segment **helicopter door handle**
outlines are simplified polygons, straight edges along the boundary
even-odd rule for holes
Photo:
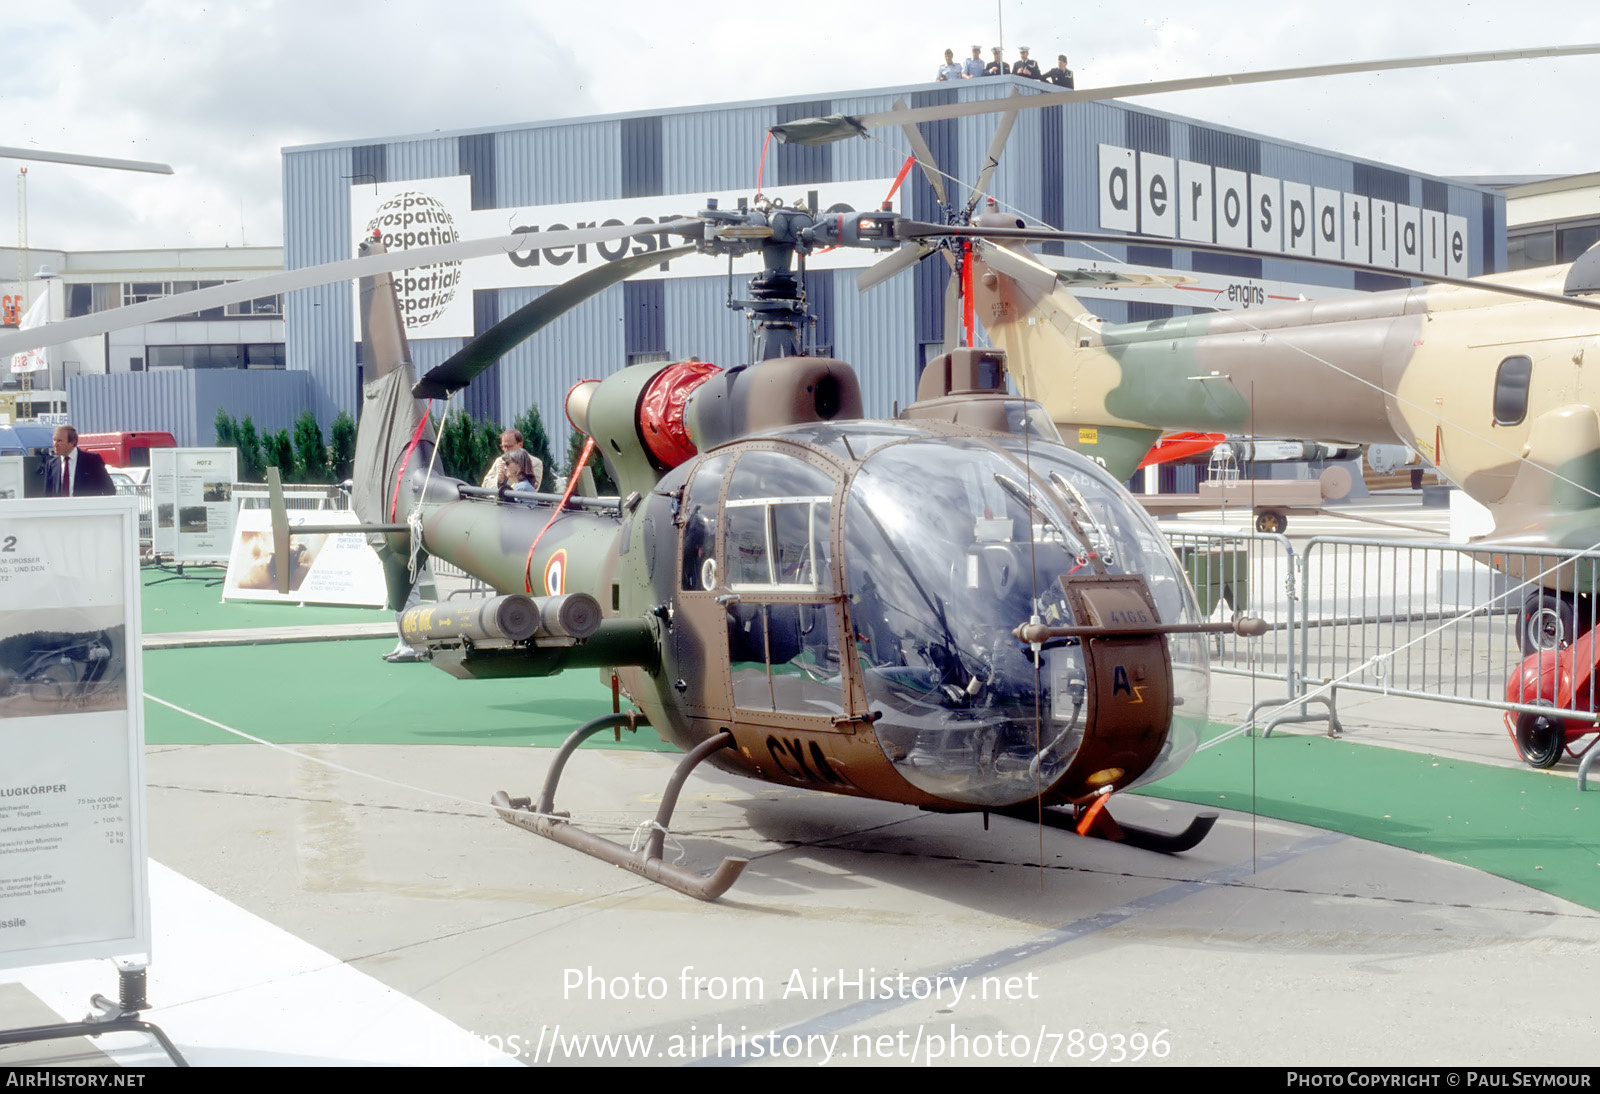
[[[715,599],[718,604],[726,607],[735,604],[740,603],[742,599],[741,595],[736,593],[720,594]]]

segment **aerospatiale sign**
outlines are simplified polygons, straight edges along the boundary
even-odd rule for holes
[[[1103,144],[1099,146],[1100,224],[1102,228],[1167,238],[1224,244],[1270,254],[1340,259],[1413,272],[1461,277],[1472,276],[1473,250],[1468,217],[1328,188]]]
[[[474,333],[473,290],[553,286],[602,263],[677,246],[681,241],[653,229],[657,224],[697,212],[713,197],[725,208],[734,207],[745,192],[683,194],[516,208],[472,209],[469,175],[350,187],[352,250],[378,230],[390,251],[522,231],[544,231],[601,226],[638,226],[636,234],[606,243],[518,251],[498,256],[406,270],[395,277],[410,338],[471,337]],[[776,188],[772,195],[791,203],[815,191],[821,210],[841,205],[857,210],[878,209],[893,179]],[[672,260],[639,276],[649,278],[726,275],[727,258],[695,254]],[[807,259],[808,270],[864,267],[882,256],[878,251],[843,248]],[[760,270],[759,256],[748,256],[735,262],[735,273],[749,274]]]

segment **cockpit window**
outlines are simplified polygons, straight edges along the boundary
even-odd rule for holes
[[[1010,432],[1019,436],[1024,434],[1057,444],[1062,443],[1062,439],[1056,426],[1043,406],[1030,400],[1012,400],[1005,403],[1007,418],[1010,428]]]
[[[834,484],[827,475],[792,456],[776,452],[755,451],[743,454],[731,477],[724,519],[725,562],[728,586],[734,591],[826,592],[832,589],[829,516]]]
[[[705,460],[695,472],[684,505],[683,561],[680,587],[685,590],[710,590],[715,587],[717,577],[715,558],[717,542],[717,518],[723,478],[730,460],[728,455],[718,455]]]
[[[1060,579],[1100,572],[1143,574],[1164,622],[1196,622],[1199,616],[1181,570],[1151,522],[1109,477],[1066,449],[1007,436],[993,441],[946,439],[889,446],[866,459],[849,486],[844,513],[844,566],[847,621],[878,741],[904,779],[929,793],[982,806],[1024,801],[1060,778],[1077,753],[1093,714],[1082,645],[1077,638],[1055,639],[1034,650],[1015,637],[1014,629],[1032,620],[1059,626],[1075,622]],[[1205,646],[1187,635],[1170,639],[1178,706],[1160,769],[1192,752],[1205,719]]]
[[[786,451],[744,451],[730,476],[722,520],[724,581],[731,595],[727,597],[727,634],[734,706],[741,711],[790,713],[833,719],[844,712],[840,614],[832,598],[831,510],[836,484],[827,474]]]
[[[1531,359],[1525,356],[1515,356],[1503,360],[1497,372],[1494,399],[1494,420],[1497,425],[1517,425],[1523,421],[1527,412],[1531,370]]]

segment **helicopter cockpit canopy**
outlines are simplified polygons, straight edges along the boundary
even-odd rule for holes
[[[845,593],[875,732],[901,777],[927,792],[969,804],[1000,806],[1030,799],[1059,780],[1079,749],[1090,712],[1082,645],[1072,639],[1047,644],[1036,654],[1011,634],[1019,624],[1036,617],[1047,625],[1077,625],[1058,578],[1090,571],[1096,555],[1110,572],[1145,574],[1162,622],[1199,622],[1198,611],[1181,570],[1149,518],[1104,472],[1073,452],[1020,437],[955,439],[940,437],[889,445],[869,455],[849,484],[844,513]],[[1197,746],[1207,707],[1205,645],[1194,636],[1169,636],[1176,704],[1171,731],[1159,760],[1137,782],[1153,780],[1188,757]]]
[[[1023,623],[1081,627],[1062,582],[1103,574],[1139,574],[1161,623],[1199,623],[1199,614],[1183,572],[1149,517],[1101,468],[1066,448],[1021,433],[978,435],[904,421],[796,425],[707,455],[686,471],[679,580],[689,610],[706,603],[727,643],[728,691],[705,699],[744,723],[815,726],[829,732],[866,723],[898,775],[924,793],[968,805],[1001,807],[1028,800],[1058,784],[1080,786],[1084,770],[1064,779],[1099,717],[1116,721],[1078,638],[1052,639],[1036,651],[1012,634]],[[1119,777],[1119,787],[1153,780],[1182,763],[1197,745],[1207,709],[1206,645],[1193,635],[1169,635],[1171,725],[1165,719],[1168,668],[1161,667],[1160,700],[1136,712],[1155,717],[1150,755]]]

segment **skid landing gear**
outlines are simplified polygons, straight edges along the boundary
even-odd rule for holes
[[[639,725],[648,724],[640,714],[610,714],[583,724],[569,736],[555,755],[536,805],[528,798],[511,798],[503,791],[497,791],[490,800],[503,820],[698,899],[713,901],[733,885],[750,860],[740,857],[726,857],[710,875],[698,874],[661,860],[665,836],[680,790],[691,771],[710,755],[733,744],[732,735],[724,733],[703,742],[683,757],[666,785],[652,829],[644,846],[638,852],[572,825],[566,814],[554,813],[554,793],[569,756],[589,737],[605,728],[636,730]]]
[[[1076,831],[1079,835],[1101,838],[1146,850],[1169,854],[1182,853],[1195,847],[1207,836],[1220,815],[1209,811],[1197,814],[1183,831],[1174,835],[1118,823],[1104,806],[1110,796],[1101,796],[1086,806],[1074,806],[1070,813],[1054,808],[1039,809],[1036,805],[1021,805],[995,811],[1000,814],[1033,823],[1040,823],[1053,828]]]

